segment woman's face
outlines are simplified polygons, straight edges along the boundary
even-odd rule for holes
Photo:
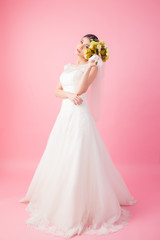
[[[85,58],[84,55],[84,50],[88,48],[89,48],[90,44],[90,42],[89,38],[85,37],[84,38],[83,37],[77,45],[76,48],[76,54],[81,57],[84,58]]]

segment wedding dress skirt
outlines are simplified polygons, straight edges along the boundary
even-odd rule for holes
[[[61,108],[49,137],[45,150],[33,177],[25,197],[18,202],[27,204],[26,211],[30,211],[30,215],[26,222],[29,225],[44,232],[69,238],[77,234],[105,234],[117,231],[128,223],[130,212],[120,205],[131,205],[137,202],[130,193],[124,181],[113,163],[106,147],[100,135],[89,109],[86,93],[83,93],[80,97],[84,100],[80,105],[76,105],[68,98],[62,99],[62,103]],[[60,76],[60,81],[63,87],[64,91],[74,92],[79,81],[85,69],[86,65],[74,66],[70,64],[65,64],[64,70]]]

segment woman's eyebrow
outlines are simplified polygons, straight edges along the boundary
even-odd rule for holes
[[[84,44],[87,45],[89,46],[89,44]],[[80,40],[83,41],[83,39]]]

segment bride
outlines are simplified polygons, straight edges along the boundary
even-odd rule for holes
[[[129,220],[130,213],[123,205],[131,205],[137,202],[130,193],[123,179],[116,168],[103,141],[97,128],[87,100],[87,93],[90,86],[92,86],[98,75],[99,67],[95,64],[95,60],[88,60],[84,57],[85,49],[89,48],[91,41],[99,42],[99,40],[94,34],[87,34],[81,39],[76,48],[77,61],[74,63],[68,63],[64,65],[64,69],[57,84],[55,91],[56,96],[62,98],[62,104],[54,125],[48,139],[45,150],[38,165],[26,194],[19,202],[27,204],[26,211],[30,212],[30,217],[25,221],[28,225],[47,233],[55,235],[69,238],[77,234],[106,234],[117,231],[127,224]]]

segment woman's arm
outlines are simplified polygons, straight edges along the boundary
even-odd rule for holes
[[[55,93],[54,91],[55,96],[62,98],[68,98],[68,96],[69,92],[64,91],[62,86],[60,82],[60,80],[56,86]]]
[[[62,86],[60,82],[61,81],[59,81],[56,87],[55,92],[54,91],[55,96],[62,98],[68,98],[76,105],[81,104],[83,102],[82,98],[81,98],[75,93],[64,91]]]
[[[76,90],[76,94],[79,95],[80,95],[87,91],[87,90],[89,86],[94,80],[97,74],[98,68],[98,66],[94,64],[95,65],[91,65],[87,66],[87,67],[83,75],[82,74],[82,79],[81,79],[79,84]]]

